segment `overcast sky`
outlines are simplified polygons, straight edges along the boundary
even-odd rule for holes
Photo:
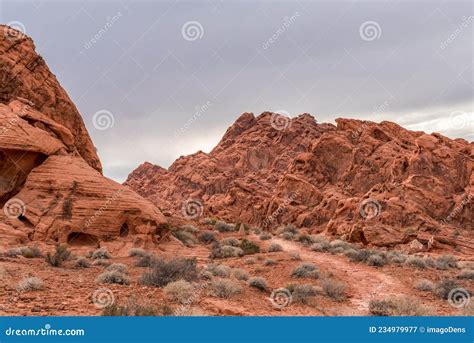
[[[412,129],[443,133],[449,136],[474,140],[473,61],[473,2],[399,1],[358,2],[252,1],[91,1],[18,1],[1,1],[0,21],[21,29],[34,39],[37,48],[79,109],[100,155],[106,175],[120,182],[139,164],[147,160],[167,168],[178,156],[202,150],[208,152],[219,140],[227,128],[242,112],[276,111],[294,116],[305,112],[310,113],[320,122],[332,122],[339,117],[366,119],[375,121],[390,120]]]

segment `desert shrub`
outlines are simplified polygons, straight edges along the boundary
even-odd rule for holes
[[[422,291],[432,291],[434,288],[434,283],[429,280],[424,279],[417,281],[414,286],[415,288],[416,289]]]
[[[329,248],[331,249],[329,250],[331,254],[343,254],[346,250],[342,247],[337,247],[333,248]]]
[[[291,287],[292,300],[297,303],[308,304],[308,303],[312,298],[318,294],[317,289],[313,286],[310,284],[303,284],[299,285],[295,285]]]
[[[303,278],[319,278],[320,274],[317,268],[314,264],[304,262],[299,265],[293,270],[291,275],[294,277]]]
[[[151,263],[150,270],[143,274],[140,280],[142,284],[160,287],[167,285],[168,283],[182,279],[186,281],[193,281],[198,278],[197,263],[196,258],[187,259],[183,258],[177,258],[167,261],[160,259],[156,259]]]
[[[70,251],[68,251],[67,246],[68,245],[63,245],[57,244],[55,247],[55,251],[53,255],[49,252],[47,253],[45,258],[48,263],[52,266],[57,267],[61,267],[62,263],[68,260],[70,256]]]
[[[457,260],[454,256],[450,255],[443,255],[439,257],[438,257],[435,262],[435,266],[437,269],[446,270],[452,268],[457,268]]]
[[[430,268],[434,268],[436,267],[436,263],[433,259],[428,257],[429,258],[424,258],[425,263],[426,267]]]
[[[99,248],[92,252],[91,257],[93,259],[109,259],[113,257],[111,255],[106,248]]]
[[[329,243],[325,236],[324,236],[320,234],[316,235],[312,235],[311,238],[313,243],[320,243],[329,244]]]
[[[245,281],[249,279],[249,275],[245,270],[237,268],[235,268],[232,270],[232,274],[236,279],[240,280],[244,280]]]
[[[449,279],[445,279],[435,285],[434,292],[434,294],[441,298],[446,299],[448,299],[448,297],[450,293],[453,289],[460,288],[460,285],[453,280]]]
[[[188,224],[186,224],[182,226],[181,229],[182,230],[189,233],[193,234],[197,234],[200,230],[196,227],[192,225]]]
[[[374,255],[369,256],[367,260],[367,263],[369,266],[382,267],[387,263],[386,259],[382,257],[383,256],[376,254],[372,254]]]
[[[42,254],[40,250],[37,246],[33,246],[29,247],[22,247],[18,248],[21,255],[26,258],[37,258],[42,256]]]
[[[148,254],[144,249],[138,248],[133,248],[129,250],[128,255],[131,257],[143,257],[148,255]]]
[[[136,267],[151,267],[153,264],[157,259],[155,256],[146,254],[147,255],[145,255],[139,259],[138,260],[135,264]]]
[[[348,248],[352,248],[352,244],[349,243],[345,241],[338,239],[335,240],[329,243],[330,245],[330,250],[336,249],[338,248],[342,248],[343,250],[347,250]]]
[[[260,252],[260,248],[255,242],[245,239],[244,238],[241,242],[240,247],[243,251],[245,256],[246,255],[255,254]]]
[[[307,247],[311,246],[311,245],[313,242],[312,238],[308,235],[304,234],[298,234],[297,236],[296,234],[295,240],[300,243]]]
[[[281,235],[282,238],[286,240],[292,241],[295,237],[295,235],[289,232],[283,232]]]
[[[231,271],[232,269],[228,266],[220,264],[219,265],[211,264],[207,266],[206,270],[212,273],[212,275],[217,276],[222,278],[226,278],[230,277]]]
[[[125,264],[121,263],[114,263],[106,267],[106,270],[109,271],[117,271],[124,274],[128,272],[128,268]]]
[[[226,238],[225,238],[220,241],[220,245],[225,246],[239,247],[240,243],[240,240],[234,237],[228,237]]]
[[[331,279],[327,279],[323,280],[322,284],[322,288],[326,295],[331,298],[337,301],[340,301],[345,299],[345,288],[346,290],[345,284],[339,281]]]
[[[248,258],[244,260],[244,263],[248,265],[252,265],[256,263],[256,259],[252,257],[250,258]]]
[[[167,298],[173,301],[178,302],[184,304],[188,302],[193,296],[194,292],[194,286],[190,283],[184,280],[180,280],[168,283],[164,288],[164,292]]]
[[[129,283],[129,279],[127,275],[118,271],[114,270],[110,271],[107,271],[99,275],[96,279],[96,283],[102,283],[115,284],[128,285]]]
[[[204,220],[205,224],[211,225],[215,225],[217,221],[217,219],[213,218],[205,218]]]
[[[356,253],[349,256],[350,260],[354,262],[367,262],[368,258],[375,253],[371,250],[367,249],[362,249],[360,250],[356,250]]]
[[[285,232],[288,233],[292,234],[294,237],[297,233],[298,235],[298,230],[294,225],[290,224],[287,225],[279,228],[277,232],[280,234],[285,233]]]
[[[260,235],[259,238],[261,240],[269,240],[273,237],[268,233],[264,233]]]
[[[300,254],[296,251],[293,251],[289,253],[290,256],[292,260],[301,260],[301,258]]]
[[[277,243],[273,243],[269,246],[268,251],[269,252],[276,252],[283,251],[283,249],[281,245]]]
[[[415,256],[409,256],[406,260],[404,264],[405,266],[416,267],[414,268],[425,269],[426,267],[426,265],[425,260],[419,257]]]
[[[5,253],[4,252],[5,256],[14,258],[20,255],[21,255],[21,253],[19,249],[17,248],[11,248],[13,249],[8,249]]]
[[[211,243],[216,241],[215,235],[213,232],[209,231],[203,231],[199,236],[199,240],[204,243],[206,244]]]
[[[277,264],[278,263],[274,260],[272,259],[268,259],[264,261],[264,265],[267,266],[272,266]]]
[[[264,291],[268,288],[267,283],[265,279],[261,277],[253,277],[248,280],[248,282],[249,286],[253,287],[261,291]]]
[[[459,279],[474,280],[474,270],[464,270],[456,277]]]
[[[172,230],[171,232],[174,237],[176,238],[186,246],[189,247],[195,244],[196,242],[196,240],[193,234],[189,232],[182,230]]]
[[[23,292],[29,291],[40,290],[43,288],[43,282],[40,278],[36,277],[26,277],[19,282],[17,288],[18,291]]]
[[[353,260],[355,258],[357,258],[358,253],[359,253],[357,249],[349,248],[344,251],[344,255],[350,259]]]
[[[211,253],[209,257],[212,259],[226,258],[235,257],[240,257],[244,255],[244,251],[240,248],[226,245],[227,246],[221,246],[219,243],[215,242],[212,247],[211,249]]]
[[[135,297],[132,296],[128,299],[127,304],[123,306],[119,306],[118,304],[114,303],[111,305],[104,308],[102,312],[102,316],[169,316],[173,314],[173,310],[168,306],[164,305],[157,307],[147,304],[136,301]]]
[[[214,226],[216,230],[222,233],[226,232],[230,232],[237,231],[236,226],[236,225],[226,223],[222,221],[217,221]]]
[[[110,265],[111,263],[104,259],[98,259],[93,262],[93,265],[98,266],[106,267]]]
[[[221,280],[216,280],[211,282],[211,294],[218,297],[223,298],[229,298],[241,292],[242,289],[239,284],[235,282],[230,280],[220,279]]]
[[[75,262],[75,266],[79,268],[86,268],[90,267],[90,264],[88,260],[84,257],[78,257]]]
[[[255,227],[252,229],[253,231],[256,235],[260,235],[262,233],[262,229],[258,227]]]
[[[397,298],[385,300],[371,300],[369,303],[369,311],[372,315],[379,316],[422,316],[429,315],[430,311],[426,308],[416,299],[411,298],[403,296]]]
[[[408,257],[404,254],[400,252],[396,251],[392,251],[387,254],[387,258],[390,263],[399,264],[404,264],[407,258]]]
[[[313,244],[312,244],[310,248],[312,250],[316,252],[321,252],[328,251],[330,247],[329,243],[327,242],[317,242]]]

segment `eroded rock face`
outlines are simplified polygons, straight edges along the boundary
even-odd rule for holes
[[[185,200],[196,199],[202,202],[205,216],[214,216],[236,222],[265,227],[271,230],[283,224],[292,223],[313,232],[322,232],[371,245],[392,247],[407,244],[416,239],[427,249],[439,247],[456,247],[473,251],[474,245],[472,232],[474,225],[473,197],[474,189],[474,144],[461,139],[452,140],[439,134],[428,135],[422,132],[409,131],[391,122],[378,123],[338,118],[337,125],[319,124],[308,113],[287,121],[266,112],[257,117],[245,112],[228,130],[218,145],[208,154],[201,152],[177,159],[168,171],[146,162],[129,175],[126,184],[167,211],[180,216]]]
[[[0,86],[0,207],[0,246],[24,244],[30,240],[39,240],[51,243],[62,242],[76,245],[96,247],[105,241],[119,241],[125,244],[141,245],[158,241],[167,230],[165,217],[154,205],[130,189],[104,177],[101,173],[101,165],[79,113],[42,60],[35,52],[31,39],[23,36],[14,40],[9,39],[4,35],[0,35],[0,74],[3,81]]]

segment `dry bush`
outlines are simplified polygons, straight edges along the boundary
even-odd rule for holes
[[[109,259],[113,257],[111,255],[106,248],[100,248],[98,249],[97,249],[91,253],[91,258],[94,259]]]
[[[90,267],[90,264],[86,257],[78,257],[74,263],[75,267],[80,268],[86,268]]]
[[[128,255],[131,257],[143,257],[148,255],[148,254],[144,249],[140,248],[133,248],[129,250]]]
[[[313,278],[317,279],[320,275],[318,270],[316,266],[314,264],[305,262],[300,264],[293,270],[291,275],[294,277],[303,278]]]
[[[299,260],[297,261],[301,260],[301,257],[299,253],[295,251],[293,251],[289,253],[290,256],[292,260]]]
[[[18,283],[17,290],[20,292],[24,292],[37,290],[41,290],[43,287],[43,282],[40,278],[36,277],[27,277],[23,279]]]
[[[374,255],[369,256],[367,260],[367,263],[369,266],[382,267],[387,263],[386,259],[381,256],[382,255],[376,254],[372,254]]]
[[[457,277],[458,279],[462,279],[474,281],[474,270],[466,269],[467,270],[463,270]]]
[[[414,268],[424,269],[427,267],[424,259],[416,256],[409,256],[406,260],[404,264],[405,266],[416,267]]]
[[[341,301],[345,299],[345,291],[346,287],[344,283],[343,282],[327,278],[323,280],[322,284],[322,288],[326,295],[331,298],[337,301]]]
[[[52,266],[56,267],[60,267],[63,263],[64,262],[68,260],[70,256],[70,251],[67,250],[67,245],[62,245],[58,244],[55,246],[55,250],[54,254],[52,254],[48,252],[46,255],[45,260]]]
[[[139,259],[135,264],[136,267],[151,267],[156,260],[157,262],[157,258],[155,256],[147,254]]]
[[[445,279],[435,285],[434,290],[433,289],[434,294],[443,299],[448,299],[448,297],[450,293],[453,289],[459,288],[461,287],[458,283],[453,280],[449,279]]]
[[[241,242],[239,247],[243,250],[244,255],[246,255],[255,254],[260,252],[260,248],[259,245],[252,241],[245,239],[244,238]]]
[[[171,234],[186,246],[189,247],[193,246],[196,242],[196,240],[193,234],[187,231],[175,229],[174,228],[171,232]]]
[[[372,315],[379,316],[425,316],[430,315],[430,310],[422,305],[417,299],[411,298],[404,296],[386,300],[371,300],[369,303],[369,310]]]
[[[140,280],[142,284],[162,287],[171,282],[183,279],[190,282],[195,280],[198,278],[197,263],[196,258],[187,259],[177,258],[167,261],[160,259],[154,259],[150,266],[150,270],[143,274]]]
[[[457,260],[454,256],[450,255],[443,255],[439,257],[438,257],[435,262],[434,264],[437,269],[446,270],[452,268],[457,268]]]
[[[193,296],[195,292],[194,287],[192,284],[184,280],[179,280],[172,282],[168,283],[164,288],[165,295],[171,300],[177,302],[184,304],[188,302]]]
[[[219,265],[211,264],[206,267],[207,272],[208,271],[211,272],[213,276],[221,277],[222,278],[229,278],[232,270],[229,266],[220,264]]]
[[[102,316],[169,316],[173,315],[173,311],[169,306],[164,305],[157,307],[151,305],[146,303],[138,302],[134,296],[131,296],[128,300],[126,305],[120,306],[115,303],[103,309]]]
[[[424,279],[417,281],[414,286],[415,288],[416,289],[422,291],[431,291],[433,290],[435,286],[433,282],[429,280]]]
[[[269,252],[278,252],[283,251],[283,249],[281,245],[277,243],[273,243],[269,246],[268,251]]]
[[[196,234],[200,232],[200,230],[196,227],[190,224],[186,224],[182,226],[181,229],[182,230],[189,233],[194,234]]]
[[[216,230],[222,233],[226,232],[230,232],[237,231],[236,229],[236,225],[226,223],[222,221],[217,221],[214,226]]]
[[[269,240],[273,237],[268,233],[264,233],[260,235],[259,238],[261,240]]]
[[[277,264],[278,263],[274,260],[272,259],[268,259],[264,261],[264,265],[267,266],[272,266]]]
[[[240,240],[234,237],[229,237],[225,238],[220,241],[220,245],[222,246],[226,246],[239,247],[240,244]]]
[[[42,256],[40,249],[36,246],[27,247],[25,246],[26,247],[21,247],[13,249],[11,249],[7,252],[7,256],[11,257],[15,257],[19,255],[21,255],[26,258],[37,258]]]
[[[325,241],[327,242],[317,242],[311,245],[310,248],[312,251],[319,252],[324,252],[329,250],[330,249],[330,245],[329,242]]]
[[[399,264],[404,264],[406,261],[408,257],[408,256],[400,252],[396,251],[392,251],[387,254],[387,258],[390,263]]]
[[[235,268],[232,270],[232,274],[236,279],[240,280],[244,280],[245,281],[249,279],[249,274],[245,270],[237,268]]]
[[[218,297],[223,298],[229,298],[241,292],[242,289],[239,284],[233,281],[224,279],[220,279],[211,282],[211,294]]]
[[[292,295],[292,300],[297,303],[308,304],[312,298],[318,294],[317,290],[313,285],[309,284],[303,284],[299,285],[292,285],[288,287]]]
[[[215,234],[213,232],[209,231],[204,231],[198,237],[201,242],[207,244],[209,243],[216,242]]]
[[[252,265],[256,263],[256,259],[252,257],[246,259],[245,258],[244,263],[248,265]]]
[[[126,274],[128,272],[128,268],[125,264],[121,263],[114,263],[106,267],[106,270],[109,271],[118,271],[118,272]]]
[[[261,277],[253,277],[248,280],[248,282],[249,286],[253,287],[261,291],[264,291],[268,288],[267,283],[265,279]]]
[[[129,279],[127,275],[118,271],[114,270],[112,271],[107,271],[99,275],[96,279],[96,283],[104,283],[113,284],[128,285],[129,283]]]

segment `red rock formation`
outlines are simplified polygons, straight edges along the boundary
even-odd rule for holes
[[[452,140],[439,134],[430,135],[407,130],[391,122],[376,123],[358,120],[338,119],[337,125],[319,124],[308,113],[286,121],[270,113],[264,113],[256,118],[251,113],[244,113],[227,131],[217,146],[208,154],[201,152],[177,159],[167,171],[149,163],[143,164],[130,174],[126,183],[140,194],[150,199],[160,207],[181,216],[183,202],[189,199],[196,199],[202,202],[205,216],[214,216],[235,222],[239,221],[272,229],[286,223],[292,223],[313,232],[326,232],[332,235],[379,246],[405,245],[417,239],[425,248],[455,246],[467,249],[474,248],[472,233],[474,220],[472,197],[474,190],[474,144],[461,139]]]
[[[11,39],[6,35],[0,35],[0,74],[2,82],[0,86],[0,205],[3,209],[0,213],[0,245],[11,245],[23,243],[30,239],[51,242],[68,242],[72,244],[97,246],[103,241],[119,240],[126,244],[137,244],[158,240],[166,228],[166,219],[155,206],[129,189],[102,176],[101,165],[83,122],[75,107],[42,60],[35,52],[31,38],[21,36]]]

